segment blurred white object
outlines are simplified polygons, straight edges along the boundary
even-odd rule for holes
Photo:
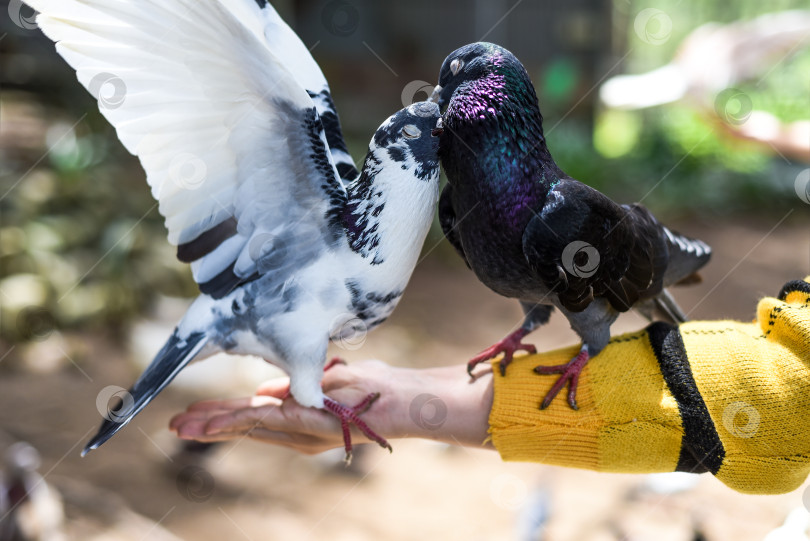
[[[0,541],[66,541],[63,531],[64,513],[61,496],[36,471],[40,465],[40,456],[37,450],[25,442],[19,442],[12,445],[6,450],[0,488]]]
[[[532,488],[517,517],[517,525],[518,533],[517,538],[522,541],[541,541],[546,539],[546,527],[552,515],[552,498],[550,490],[543,483]]]
[[[715,118],[721,116],[716,100],[727,100],[719,94],[740,82],[765,77],[785,59],[810,45],[810,11],[794,10],[763,15],[748,21],[740,21],[724,25],[712,23],[701,26],[684,39],[674,59],[669,64],[644,74],[615,76],[607,80],[600,89],[600,98],[607,107],[623,109],[638,109],[685,100],[702,109]],[[784,123],[769,113],[750,109],[751,102],[744,105],[739,101],[739,118],[727,111],[722,112],[724,122],[719,122],[718,127],[733,137],[761,144],[784,156],[788,155],[805,162],[810,162],[810,120]],[[726,109],[729,103],[722,103],[722,109]],[[741,92],[737,98],[747,99]]]
[[[711,103],[717,93],[739,82],[763,76],[778,62],[810,45],[810,11],[795,10],[763,15],[749,21],[740,21],[725,25],[709,23],[698,28],[685,38],[671,63],[645,74],[616,76],[607,80],[600,89],[600,98],[608,107],[638,109],[672,102],[688,97]]]
[[[684,97],[688,90],[688,82],[679,66],[672,63],[646,73],[637,75],[621,75],[610,78],[600,87],[599,95],[601,100],[608,106],[612,108],[629,109],[639,109],[674,102]]]
[[[672,472],[670,473],[664,473],[650,474],[646,476],[642,486],[643,490],[657,494],[666,495],[674,494],[688,491],[695,487],[699,482],[701,478],[698,474],[682,472]]]
[[[764,537],[764,541],[810,541],[810,537],[807,536],[807,531],[810,526],[810,512],[804,507],[793,509],[787,517],[783,525],[771,531]]]

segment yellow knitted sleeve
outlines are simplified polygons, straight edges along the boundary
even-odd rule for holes
[[[709,472],[739,492],[766,494],[788,492],[798,487],[810,473],[810,278],[785,284],[777,298],[761,299],[754,323],[728,321],[688,322],[677,327],[658,322],[638,332],[617,337],[582,370],[577,396],[579,411],[573,410],[559,397],[545,410],[539,410],[540,401],[556,379],[534,373],[534,366],[564,364],[579,351],[579,346],[515,359],[504,378],[494,369],[494,401],[489,420],[492,441],[504,460],[538,462],[610,472],[640,473],[674,471]]]

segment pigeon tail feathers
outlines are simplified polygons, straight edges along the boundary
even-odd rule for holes
[[[145,371],[128,392],[119,397],[118,405],[108,408],[98,432],[87,444],[82,452],[82,456],[99,447],[126,425],[136,415],[176,377],[179,372],[195,358],[207,342],[208,338],[204,332],[194,332],[183,339],[176,329]]]
[[[691,277],[711,259],[711,247],[702,241],[685,236],[664,227],[669,254],[669,263],[664,278],[664,286],[667,287]]]

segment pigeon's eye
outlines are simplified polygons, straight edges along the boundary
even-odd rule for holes
[[[460,59],[456,58],[451,62],[450,67],[451,72],[453,75],[457,75],[464,65],[464,61]]]
[[[404,126],[402,130],[402,135],[409,139],[416,139],[420,137],[421,131],[414,125],[410,124]]]

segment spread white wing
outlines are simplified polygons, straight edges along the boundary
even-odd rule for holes
[[[44,33],[56,42],[57,50],[76,71],[78,79],[99,101],[100,111],[112,123],[126,149],[139,157],[168,229],[170,242],[178,246],[178,258],[189,263],[202,291],[219,298],[241,283],[266,272],[300,266],[341,233],[334,220],[345,204],[346,190],[338,175],[314,95],[328,88],[324,77],[302,43],[268,4],[262,8],[253,0],[24,0],[40,14],[37,21]]]
[[[334,105],[328,83],[309,50],[295,33],[284,21],[267,0],[219,0],[263,42],[271,52],[276,52],[286,67],[313,100],[324,127],[329,148],[341,178],[345,180],[354,180],[359,174],[345,143],[336,109]]]

